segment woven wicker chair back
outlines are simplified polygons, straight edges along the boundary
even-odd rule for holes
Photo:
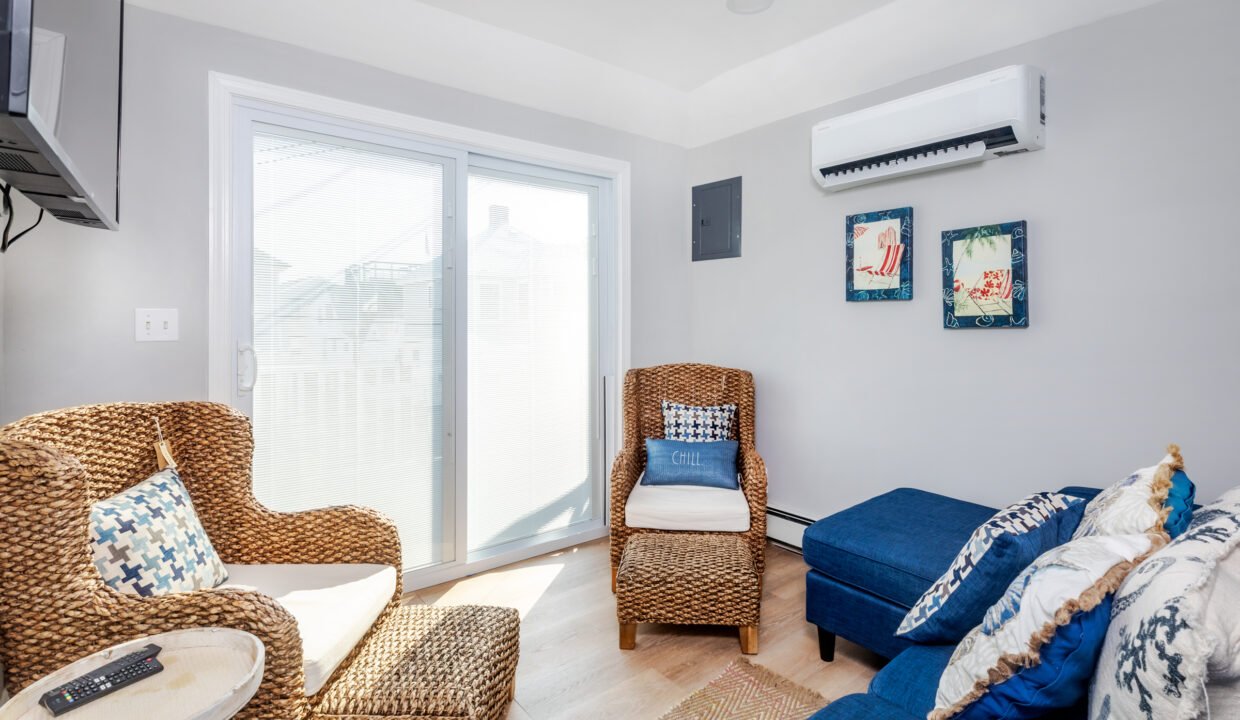
[[[751,372],[702,364],[675,364],[630,370],[626,376],[624,392],[625,446],[644,452],[643,441],[647,437],[664,438],[664,425],[662,406],[663,400],[695,406],[734,404],[738,407],[737,421],[732,428],[731,438],[748,447],[754,447],[755,437],[754,383]]]
[[[116,494],[146,479],[157,470],[154,447],[157,440],[156,418],[170,446],[182,478],[196,503],[222,488],[207,487],[212,477],[203,464],[214,465],[209,459],[215,456],[233,466],[248,466],[252,449],[249,433],[236,433],[239,421],[248,425],[248,421],[226,406],[200,402],[174,403],[122,403],[82,406],[33,415],[0,429],[4,436],[43,445],[79,462],[87,477],[87,500],[91,503]],[[250,492],[247,486],[227,488],[229,494]]]

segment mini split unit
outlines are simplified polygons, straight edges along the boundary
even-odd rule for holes
[[[1011,66],[821,122],[812,129],[812,171],[817,182],[827,190],[836,191],[900,176],[934,170],[1043,148],[1045,144],[1045,75],[1032,66]]]

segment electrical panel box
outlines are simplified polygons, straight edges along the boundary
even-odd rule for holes
[[[692,189],[693,210],[692,215],[692,261],[741,257],[741,193],[742,181],[741,176],[698,186]]]

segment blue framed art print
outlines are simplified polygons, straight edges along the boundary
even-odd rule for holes
[[[1014,222],[942,232],[944,328],[1029,327],[1026,246],[1027,230],[1025,221]]]
[[[904,208],[849,215],[846,220],[846,301],[891,300],[911,300],[913,295],[912,259],[913,208]]]

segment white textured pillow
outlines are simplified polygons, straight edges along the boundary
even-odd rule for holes
[[[1208,708],[1214,718],[1240,718],[1240,611],[1240,549],[1233,548],[1228,556],[1218,563],[1204,600],[1203,613],[1204,632],[1213,649],[1207,661],[1207,686]]]
[[[1240,675],[1236,652],[1240,644],[1240,619],[1235,616],[1240,602],[1240,569],[1230,557],[1240,557],[1240,502],[1219,502],[1197,511],[1189,530],[1141,564],[1125,581],[1116,596],[1111,620],[1090,692],[1090,717],[1099,720],[1110,718],[1147,718],[1151,720],[1195,720],[1206,716],[1206,677],[1213,683],[1217,672],[1219,703],[1226,703],[1227,676]],[[1211,708],[1217,718],[1237,716]],[[1217,701],[1212,693],[1208,699],[1212,706]]]
[[[1177,445],[1171,445],[1166,456],[1157,465],[1140,469],[1099,493],[1087,506],[1083,517],[1074,534],[1073,539],[1094,535],[1125,535],[1161,530],[1164,517],[1163,507],[1171,487],[1173,474],[1185,466]]]

